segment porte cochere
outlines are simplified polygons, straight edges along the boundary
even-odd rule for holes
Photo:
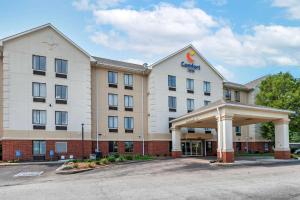
[[[223,100],[220,100],[205,106],[171,121],[172,125],[172,156],[176,158],[188,153],[190,154],[203,155],[203,142],[191,141],[183,142],[182,137],[181,128],[212,128],[217,130],[218,142],[217,153],[218,159],[227,163],[234,162],[234,154],[232,130],[234,126],[241,126],[255,124],[265,122],[273,122],[275,126],[275,146],[274,153],[276,159],[290,159],[289,136],[289,114],[293,113],[293,111],[284,110],[261,106],[244,104],[232,102],[227,102]]]

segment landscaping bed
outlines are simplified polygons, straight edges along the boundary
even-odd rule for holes
[[[141,156],[143,155],[122,155],[114,154],[116,155],[111,155],[98,160],[90,160],[92,159],[84,160],[70,160],[66,162],[60,167],[56,170],[57,175],[58,174],[70,174],[88,171],[97,168],[105,167],[114,164],[129,163],[153,160],[155,158],[154,157],[147,155]]]

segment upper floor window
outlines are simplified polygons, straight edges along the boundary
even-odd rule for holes
[[[112,110],[117,110],[118,106],[118,95],[116,94],[108,94],[108,101],[109,109]]]
[[[33,82],[32,85],[32,91],[33,101],[38,102],[45,102],[46,94],[46,85],[45,83],[41,83]]]
[[[194,93],[194,80],[192,79],[186,79],[186,88],[188,93]]]
[[[46,57],[44,56],[33,55],[32,60],[32,67],[34,71],[33,72],[34,74],[41,75],[45,75],[46,69]]]
[[[204,95],[210,96],[211,92],[211,83],[207,81],[204,81],[203,84]]]
[[[125,133],[133,133],[134,122],[134,118],[132,117],[124,117],[124,123]]]
[[[192,112],[194,109],[194,99],[187,99],[187,110],[188,112]]]
[[[240,126],[236,126],[235,129],[236,136],[241,136],[241,127]]]
[[[169,90],[176,91],[176,76],[168,75],[168,84]]]
[[[124,101],[125,111],[133,111],[133,96],[125,95],[124,97]]]
[[[108,81],[109,87],[117,87],[118,81],[118,73],[116,72],[109,71],[108,74]]]
[[[210,101],[204,100],[204,106],[205,106],[209,105]]]
[[[225,90],[224,88],[224,94],[225,100],[231,100],[231,93],[230,89],[226,88]]]
[[[177,103],[176,102],[176,97],[170,96],[168,98],[168,103],[169,111],[172,112],[176,112]]]
[[[108,116],[108,124],[109,132],[117,132],[118,130],[118,117],[116,116]]]
[[[56,111],[55,114],[55,124],[59,126],[67,126],[68,122],[68,112],[64,111]]]
[[[65,78],[67,77],[68,69],[68,62],[67,60],[59,59],[55,59],[55,67],[56,77]]]
[[[235,91],[235,100],[236,102],[240,102],[240,91]]]
[[[68,95],[68,87],[63,85],[55,85],[55,93],[56,103],[59,104],[65,104],[67,103]]]
[[[125,89],[133,89],[133,75],[131,74],[124,74],[124,81]]]
[[[46,121],[46,110],[33,110],[32,113],[32,124],[34,125],[33,128],[36,129],[45,129]]]

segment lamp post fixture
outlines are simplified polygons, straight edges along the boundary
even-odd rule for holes
[[[84,123],[81,124],[82,128],[82,137],[81,140],[82,138],[81,143],[81,158],[83,161],[84,157]]]

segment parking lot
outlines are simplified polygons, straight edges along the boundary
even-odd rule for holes
[[[53,165],[25,166],[20,166],[0,167],[0,195],[1,199],[205,199],[300,199],[300,167],[299,163],[288,163],[251,166],[210,166],[207,160],[192,158],[183,158],[181,159],[158,160],[149,162],[121,165],[116,165],[79,174],[67,175],[58,175],[53,172],[57,166]],[[19,171],[45,171],[41,176],[33,177],[14,177]]]

